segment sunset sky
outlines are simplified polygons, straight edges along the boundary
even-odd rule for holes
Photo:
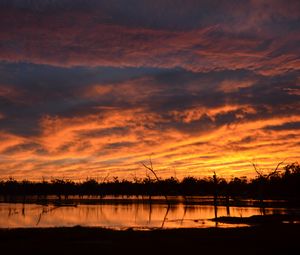
[[[141,163],[151,158],[158,175],[162,177],[211,176],[213,171],[223,177],[256,175],[250,162],[255,162],[266,171],[275,167],[277,163],[285,159],[287,163],[300,160],[300,0],[292,0],[110,0],[0,0],[0,178],[34,179],[57,177],[77,180],[93,177],[101,178],[107,175],[130,179],[136,176],[145,177],[146,172]]]

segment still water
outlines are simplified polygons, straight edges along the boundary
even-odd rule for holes
[[[227,227],[246,226],[244,225],[223,224],[210,221],[217,216],[224,216],[247,217],[254,215],[261,215],[262,211],[259,207],[249,206],[230,206],[232,207],[220,206],[216,207],[213,205],[197,203],[189,204],[180,202],[169,205],[159,200],[154,199],[152,203],[136,201],[129,201],[125,202],[120,200],[100,203],[81,203],[77,201],[76,203],[56,205],[52,203],[47,204],[25,203],[0,203],[0,228],[18,228],[41,227],[68,227],[80,225],[81,226],[100,227],[116,229],[125,229],[129,228],[138,229],[173,228],[188,228]],[[281,208],[266,208],[264,212],[268,214],[281,213],[287,213],[287,209]]]

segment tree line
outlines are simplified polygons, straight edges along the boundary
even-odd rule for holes
[[[245,177],[240,178],[236,177],[229,180],[219,177],[215,173],[212,177],[198,178],[191,176],[186,177],[181,180],[174,177],[163,179],[156,176],[155,180],[148,176],[142,179],[136,178],[132,181],[126,180],[120,180],[116,176],[110,180],[99,182],[94,179],[88,179],[82,182],[75,182],[71,180],[59,179],[55,179],[48,181],[33,182],[28,180],[18,181],[12,178],[0,181],[0,195],[6,198],[16,196],[22,196],[24,197],[33,195],[44,196],[55,195],[59,199],[68,198],[68,196],[77,195],[81,196],[88,195],[102,196],[109,195],[146,195],[150,196],[159,195],[163,196],[178,195],[186,196],[199,195],[204,195],[233,197],[245,197],[261,199],[274,198],[300,198],[300,166],[297,162],[284,166],[282,171],[273,171],[272,173],[266,174],[257,171],[258,175],[252,179],[248,179]]]

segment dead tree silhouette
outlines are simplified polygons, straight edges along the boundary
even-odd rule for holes
[[[252,166],[253,166],[255,171],[258,175],[259,187],[259,201],[262,213],[264,215],[266,214],[265,210],[265,206],[264,202],[265,198],[265,187],[272,176],[276,175],[281,164],[282,165],[285,161],[286,160],[279,162],[276,166],[274,170],[267,174],[264,174],[262,169],[258,169],[258,165],[253,162],[251,162]]]
[[[214,212],[216,221],[214,222],[216,222],[216,226],[217,226],[218,210],[218,186],[219,180],[215,171],[214,170],[213,178],[212,178],[214,186]]]
[[[149,158],[149,160],[150,166],[147,166],[143,161],[141,164],[152,173],[155,177],[158,183],[160,182],[160,180],[155,172],[155,170],[154,170],[151,158]],[[170,204],[168,199],[167,195],[164,195],[165,198],[167,203]]]
[[[150,156],[149,161],[150,166],[148,166],[143,162],[142,161],[142,165],[152,173],[155,177],[158,183],[160,182],[160,180],[155,172],[155,170],[154,170],[151,158]],[[165,193],[164,196],[166,200],[168,206],[167,207],[166,213],[162,222],[161,228],[163,228],[166,220],[167,220],[167,218],[170,208],[170,201],[169,201],[167,196]]]

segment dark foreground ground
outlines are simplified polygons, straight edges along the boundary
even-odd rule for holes
[[[287,255],[292,254],[296,255],[300,254],[300,225],[280,224],[278,225],[268,225],[243,228],[220,229],[216,228],[204,229],[188,229],[166,230],[140,231],[127,230],[123,231],[117,231],[95,228],[85,228],[81,227],[65,228],[31,229],[0,230],[0,254],[107,254],[181,254],[185,255],[190,254],[206,254],[210,255],[215,254],[250,254],[254,255],[259,254],[278,254]]]

